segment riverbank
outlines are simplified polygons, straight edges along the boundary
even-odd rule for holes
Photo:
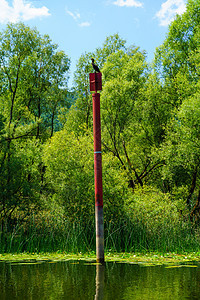
[[[200,253],[181,253],[183,254],[169,253],[160,254],[156,253],[148,253],[144,254],[140,253],[113,253],[107,252],[109,253],[105,253],[105,262],[113,262],[136,263],[142,263],[150,265],[167,264],[175,264],[184,263],[192,261],[200,261]],[[32,263],[51,262],[55,262],[73,260],[82,260],[90,262],[95,263],[96,259],[96,256],[94,252],[85,254],[80,253],[76,254],[70,253],[23,253],[17,254],[19,253],[7,254],[0,254],[0,261],[24,263]]]

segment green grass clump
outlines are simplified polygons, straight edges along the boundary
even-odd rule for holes
[[[104,227],[105,247],[105,251],[110,252],[136,252],[145,253],[152,252],[166,253],[168,252],[183,253],[187,251],[192,252],[196,252],[200,251],[199,242],[199,233],[194,229],[192,225],[188,223],[181,222],[174,227],[174,224],[166,224],[166,226],[161,228],[154,226],[148,227],[145,223],[140,220],[130,219],[123,219],[115,221],[105,222]],[[29,223],[16,226],[12,232],[0,233],[0,253],[10,253],[14,252],[19,253],[26,251],[32,253],[64,251],[70,253],[87,253],[91,251],[95,252],[95,224],[89,220],[88,222],[68,222],[65,220],[62,225],[54,224],[49,225],[45,222],[39,224],[32,218]]]

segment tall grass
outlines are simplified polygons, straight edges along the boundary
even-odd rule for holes
[[[63,251],[76,253],[79,252],[86,252],[94,250],[94,243],[95,235],[92,229],[94,227],[88,223],[86,227],[81,226],[81,222],[64,222],[61,224],[51,224],[51,226],[47,226],[45,222],[39,226],[35,222],[34,218],[30,218],[32,219],[27,223],[22,225],[18,225],[10,232],[0,232],[0,253],[25,252],[46,252]]]
[[[4,232],[0,232],[0,253],[25,252],[53,252],[57,251],[74,253],[95,251],[95,227],[94,220],[78,220],[71,222],[65,220],[59,221],[54,218],[48,220],[42,219],[39,224],[34,215],[24,224],[17,224],[12,230]],[[112,220],[104,223],[105,231],[105,251],[126,252],[147,252],[151,251],[158,252],[177,252],[177,253],[193,251],[200,251],[200,244],[199,231],[193,228],[192,224],[184,221],[173,224],[166,223],[160,227],[148,227],[145,223],[140,220],[134,219],[127,218]]]
[[[133,222],[131,221],[123,220],[120,224],[116,224],[108,225],[105,231],[105,247],[107,250],[121,252],[121,251],[130,252],[149,252],[153,251],[166,253],[167,252],[173,252],[180,253],[189,251],[199,252],[200,248],[200,244],[199,233],[197,233],[191,224],[187,223],[179,224],[179,226],[175,228],[160,228],[159,232],[153,229],[148,229],[142,222],[138,221]]]

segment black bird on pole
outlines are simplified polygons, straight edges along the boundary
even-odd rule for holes
[[[97,65],[95,64],[94,63],[94,58],[91,59],[93,68],[95,70],[95,74],[97,72],[101,72],[100,71]]]

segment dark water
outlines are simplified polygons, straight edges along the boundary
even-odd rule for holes
[[[173,299],[200,299],[200,264],[196,263],[192,263],[182,266],[168,268],[167,266],[146,266],[143,264],[107,263],[103,266],[101,266],[81,261],[70,261],[66,262],[57,262],[55,263],[43,262],[35,264],[31,263],[0,263],[0,300],[12,300],[16,299],[23,300],[41,300],[45,299],[52,300],[60,299],[79,300],[88,300],[93,299],[97,300],[108,299],[119,300],[126,299]]]

